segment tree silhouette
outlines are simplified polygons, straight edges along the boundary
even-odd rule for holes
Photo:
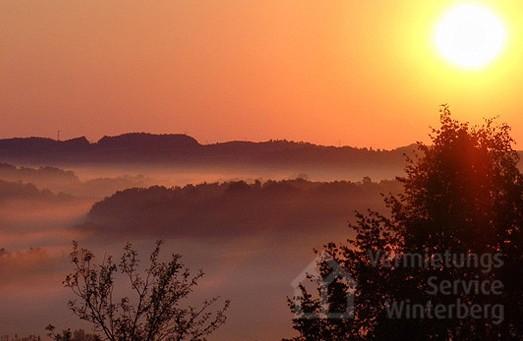
[[[517,166],[519,160],[507,125],[499,125],[488,119],[483,125],[475,126],[453,120],[447,105],[441,108],[441,126],[431,134],[432,144],[426,145],[419,143],[417,153],[411,158],[407,158],[406,176],[399,179],[403,185],[403,193],[397,196],[387,195],[384,200],[391,214],[385,215],[370,211],[366,214],[358,213],[354,224],[350,225],[357,234],[345,244],[327,244],[323,251],[326,256],[319,264],[319,275],[313,277],[315,288],[311,290],[301,285],[301,295],[289,299],[290,310],[296,314],[292,325],[299,333],[296,341],[325,340],[521,340],[523,336],[523,177]],[[349,296],[354,298],[353,318],[335,319],[321,317],[345,303]],[[326,282],[329,271],[326,261],[338,264],[354,281],[348,282],[341,278]],[[402,304],[423,307],[415,313],[393,315],[393,308]],[[458,301],[466,307],[477,306],[484,310],[479,313],[458,314],[456,306]],[[483,283],[484,287],[476,288],[476,283]],[[437,314],[431,308],[443,309]],[[474,290],[467,289],[467,285],[474,285]],[[321,297],[319,293],[327,293],[327,297]]]
[[[182,307],[183,300],[193,293],[203,273],[192,274],[180,261],[181,255],[173,254],[168,261],[160,261],[161,242],[159,240],[149,258],[149,264],[142,275],[139,270],[139,261],[137,252],[129,242],[124,248],[124,251],[118,263],[114,262],[111,256],[104,258],[102,262],[95,263],[93,252],[79,247],[78,242],[74,242],[71,257],[74,269],[64,280],[64,285],[72,290],[77,299],[69,301],[69,307],[80,319],[91,323],[103,339],[123,341],[147,340],[151,341],[164,340],[204,340],[225,322],[229,301],[225,301],[224,305],[216,311],[210,311],[220,298],[206,299],[200,307]],[[121,289],[117,284],[118,275],[128,279],[133,297],[115,294]],[[61,335],[54,335],[56,340]],[[52,326],[47,329],[53,332]]]

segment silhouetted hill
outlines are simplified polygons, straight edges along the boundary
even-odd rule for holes
[[[186,135],[157,135],[141,133],[132,133],[113,137],[104,137],[95,143],[91,143],[84,137],[77,138],[64,141],[58,141],[47,138],[32,137],[28,138],[16,138],[0,140],[0,160],[19,162],[36,163],[51,161],[65,163],[118,162],[140,162],[152,160],[163,161],[170,160],[176,154],[187,151],[200,146],[197,141]]]
[[[164,148],[167,149],[188,148],[200,145],[197,140],[189,136],[181,134],[167,134],[159,135],[143,133],[129,133],[112,137],[105,136],[98,141],[99,145],[116,149],[127,149],[132,148],[140,150],[149,150],[158,148],[160,149]]]
[[[61,194],[55,194],[48,190],[41,190],[32,184],[16,182],[11,182],[0,180],[0,202],[11,200],[29,200],[33,201],[54,202],[69,200],[73,198],[69,195]]]
[[[60,169],[55,167],[40,167],[36,168],[24,167],[18,167],[5,163],[0,163],[0,179],[11,181],[15,181],[32,182],[38,184],[57,184],[66,185],[77,184],[81,181],[75,174],[74,172]]]
[[[35,168],[27,167],[19,167],[4,163],[0,163],[0,180],[11,182],[30,184],[42,189],[47,189],[57,193],[61,192],[77,196],[99,198],[109,195],[119,190],[135,187],[141,187],[145,186],[146,180],[144,176],[127,176],[127,175],[109,178],[107,177],[95,178],[85,181],[81,181],[79,177],[72,171],[53,167],[39,167]]]
[[[27,164],[67,165],[88,164],[135,164],[147,166],[164,165],[174,166],[266,168],[291,170],[306,173],[315,169],[342,171],[358,171],[359,176],[369,175],[374,176],[382,170],[394,175],[401,174],[404,161],[403,153],[412,151],[412,146],[391,150],[375,150],[364,148],[322,146],[309,143],[280,140],[276,141],[256,142],[236,141],[211,144],[201,144],[190,136],[177,134],[157,135],[142,133],[132,133],[118,136],[104,137],[97,142],[91,143],[84,137],[63,141],[41,138],[17,138],[0,140],[0,161]],[[365,170],[371,170],[373,174],[368,174]]]
[[[397,181],[383,181],[377,184],[368,180],[357,183],[344,181],[332,182],[314,182],[298,179],[294,180],[247,183],[242,181],[234,182],[206,184],[169,188],[159,186],[121,191],[95,204],[88,214],[84,227],[92,228],[105,236],[123,234],[127,238],[131,235],[150,235],[166,237],[230,237],[267,232],[291,235],[302,232],[319,232],[335,229],[344,230],[347,221],[356,209],[363,210],[370,208],[380,209],[382,205],[380,193],[398,192],[400,187]]]

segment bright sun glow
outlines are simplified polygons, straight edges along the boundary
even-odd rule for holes
[[[434,37],[436,46],[439,52],[445,59],[461,68],[468,69],[480,69],[484,67],[494,60],[502,51],[505,44],[507,35],[504,23],[487,7],[475,4],[461,4],[453,7],[446,12],[439,21],[436,27]]]

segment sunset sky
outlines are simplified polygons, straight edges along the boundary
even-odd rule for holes
[[[236,139],[261,140],[286,138],[324,144],[384,147],[389,148],[408,144],[425,137],[429,127],[437,122],[439,104],[449,103],[457,118],[478,122],[482,117],[498,115],[513,127],[514,137],[523,144],[523,126],[521,86],[523,82],[523,22],[519,16],[523,11],[522,1],[475,1],[490,7],[507,27],[507,41],[503,52],[492,64],[481,70],[464,70],[449,63],[437,53],[433,39],[434,28],[445,10],[459,1],[449,1],[273,0],[210,0],[194,1],[172,0],[139,1],[135,0],[1,0],[0,8],[0,137],[27,136],[54,136],[59,128],[64,138],[84,135],[93,140],[103,136],[132,131],[163,133],[188,133],[204,143]]]

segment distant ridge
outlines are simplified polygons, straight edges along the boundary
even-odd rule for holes
[[[288,169],[316,167],[322,169],[330,169],[381,168],[394,171],[404,169],[404,153],[410,153],[414,147],[409,146],[391,150],[375,150],[364,148],[325,146],[310,143],[281,140],[273,140],[262,142],[236,141],[201,145],[194,137],[182,134],[169,134],[159,135],[144,133],[129,133],[116,136],[105,136],[98,141],[91,143],[84,136],[64,141],[57,141],[52,139],[39,137],[0,139],[0,162],[46,165],[97,164],[124,164],[173,165],[263,167]]]

